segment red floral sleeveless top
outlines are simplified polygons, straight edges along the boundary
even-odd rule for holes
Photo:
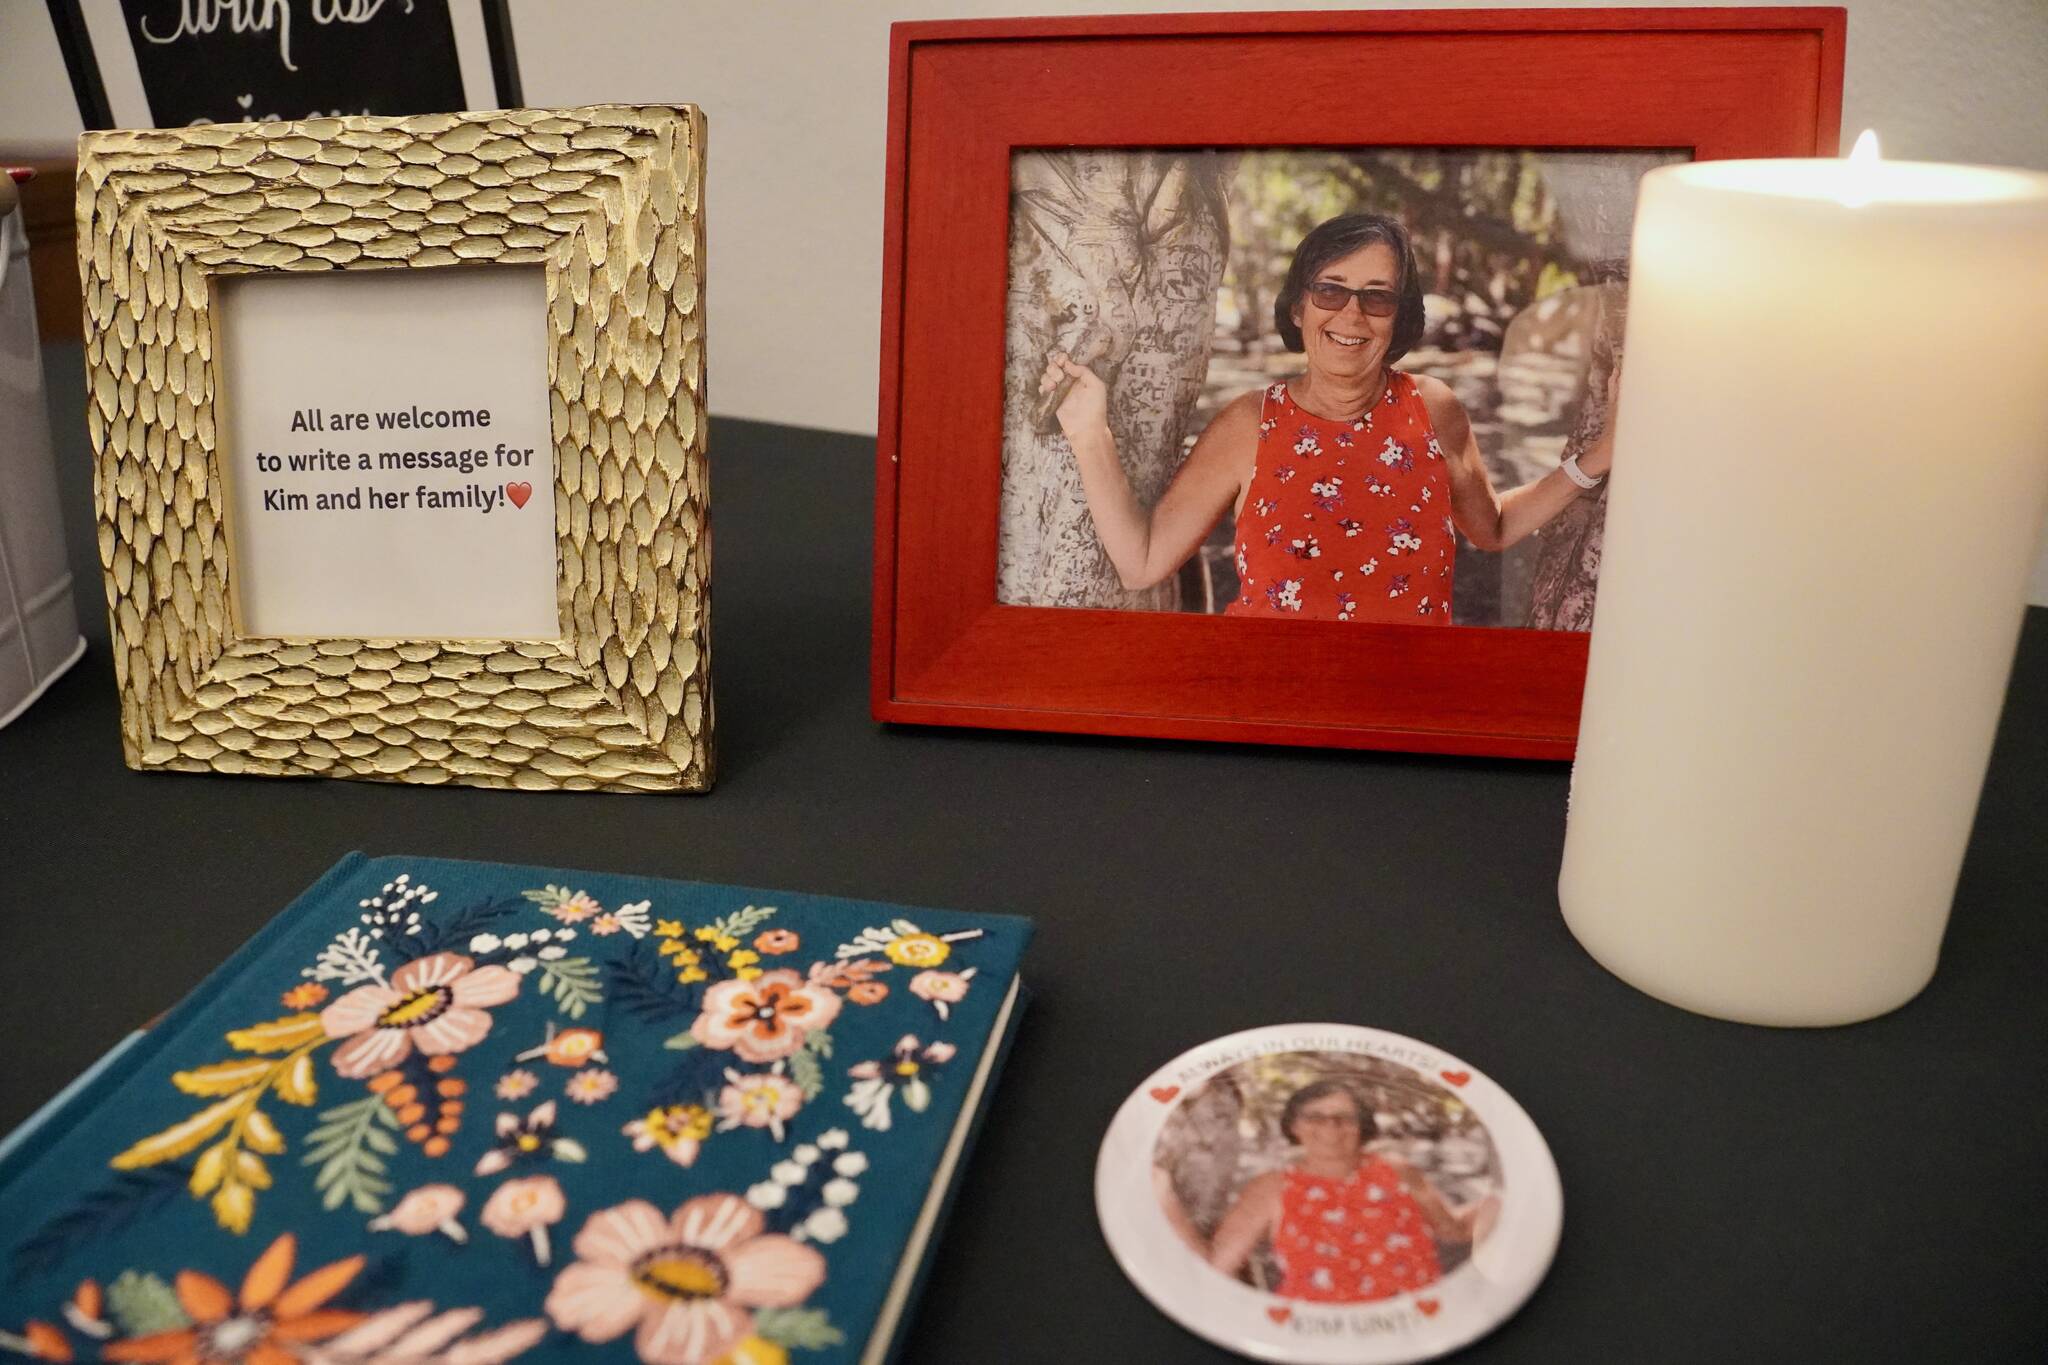
[[[1288,1169],[1281,1197],[1281,1213],[1271,1242],[1283,1276],[1275,1292],[1281,1297],[1338,1303],[1377,1300],[1424,1288],[1442,1277],[1436,1247],[1424,1216],[1389,1164],[1370,1156],[1349,1176],[1338,1180]]]
[[[1382,398],[1356,421],[1336,421],[1312,415],[1295,405],[1287,383],[1274,383],[1264,393],[1253,477],[1237,520],[1236,565],[1241,587],[1226,615],[1411,624],[1450,624],[1455,540],[1446,462],[1413,377],[1393,371]]]

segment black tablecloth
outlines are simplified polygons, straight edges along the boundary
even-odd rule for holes
[[[1121,1098],[1156,1065],[1208,1037],[1273,1021],[1355,1021],[1425,1038],[1481,1066],[1516,1095],[1547,1134],[1565,1181],[1565,1229],[1552,1274],[1521,1314],[1460,1357],[1477,1362],[2030,1361],[2048,1360],[2048,1130],[2044,779],[2048,774],[2048,611],[2032,610],[1939,974],[1921,998],[1887,1018],[1847,1029],[1781,1032],[1709,1021],[1657,1004],[1604,973],[1574,944],[1555,905],[1567,772],[1564,765],[887,728],[867,717],[872,441],[730,420],[714,423],[718,788],[706,798],[511,793],[134,773],[123,768],[93,533],[78,348],[47,353],[69,532],[93,648],[81,664],[0,738],[0,1124],[12,1126],[132,1027],[166,1008],[345,851],[402,852],[632,872],[1029,915],[1040,927],[1026,970],[1035,994],[911,1329],[908,1364],[1229,1360],[1151,1310],[1113,1264],[1093,1219],[1096,1144]]]

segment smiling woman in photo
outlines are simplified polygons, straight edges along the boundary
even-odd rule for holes
[[[1612,438],[1603,438],[1559,469],[1502,494],[1493,488],[1466,413],[1445,383],[1392,368],[1420,339],[1425,328],[1422,289],[1410,240],[1398,220],[1375,213],[1330,218],[1302,238],[1274,304],[1274,321],[1286,347],[1305,356],[1305,373],[1238,396],[1206,428],[1157,504],[1146,509],[1134,494],[1109,427],[1108,389],[1094,371],[1055,351],[1040,380],[1042,394],[1070,385],[1055,414],[1075,456],[1095,530],[1125,587],[1139,589],[1171,576],[1197,549],[1227,509],[1234,514],[1239,593],[1226,614],[1414,624],[1450,624],[1457,531],[1480,550],[1501,551],[1539,529],[1607,474]]]
[[[1498,1198],[1491,1195],[1458,1212],[1450,1209],[1421,1172],[1390,1154],[1368,1149],[1379,1132],[1375,1116],[1358,1091],[1338,1080],[1319,1080],[1302,1087],[1290,1097],[1280,1117],[1281,1133],[1299,1152],[1288,1165],[1255,1178],[1246,1185],[1219,1224],[1209,1248],[1209,1263],[1226,1274],[1240,1275],[1261,1242],[1269,1244],[1281,1276],[1272,1291],[1280,1297],[1326,1302],[1364,1302],[1422,1289],[1442,1278],[1440,1245],[1471,1245],[1498,1212]]]

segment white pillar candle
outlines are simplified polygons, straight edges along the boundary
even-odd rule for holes
[[[2048,501],[2048,174],[1915,163],[1781,160],[1677,165],[1644,176],[1637,209],[1614,473],[1559,892],[1567,925],[1598,961],[1641,990],[1687,1009],[1752,1023],[1825,1026],[1867,1018],[1907,1002],[1932,976],[1994,735]]]

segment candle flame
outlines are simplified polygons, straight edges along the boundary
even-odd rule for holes
[[[1857,139],[1847,160],[1847,173],[1840,192],[1840,200],[1846,207],[1859,208],[1868,204],[1874,196],[1877,169],[1880,163],[1880,151],[1878,139],[1874,129],[1866,128]]]

